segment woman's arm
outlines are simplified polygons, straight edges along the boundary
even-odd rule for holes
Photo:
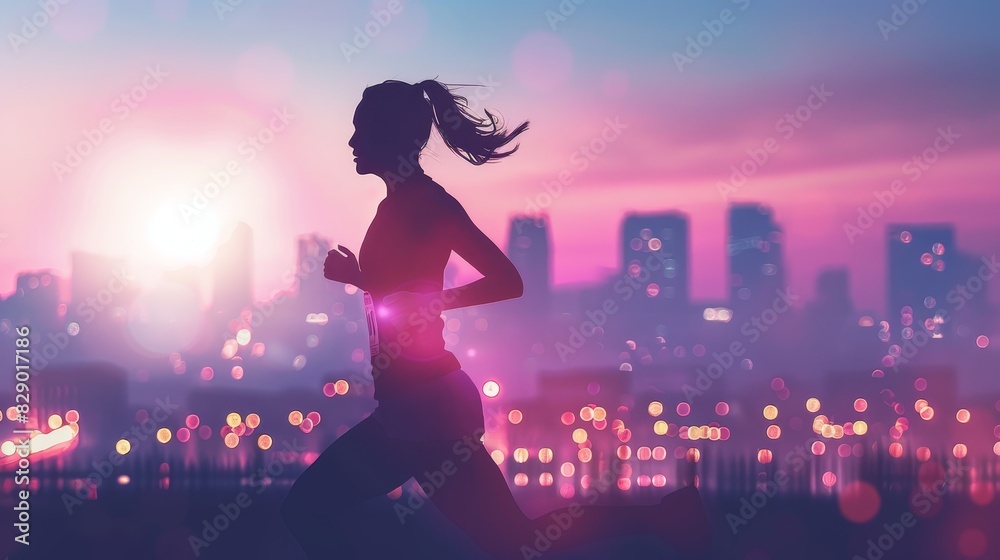
[[[495,243],[478,228],[461,205],[455,202],[447,222],[448,233],[453,244],[452,249],[484,276],[480,279],[463,286],[443,290],[439,296],[444,309],[453,309],[501,301],[520,297],[523,293],[523,281],[517,269],[505,254],[499,249]]]
[[[338,245],[339,250],[330,250],[324,264],[324,277],[330,280],[342,283],[355,285],[362,290],[366,290],[367,283],[364,281],[363,274],[358,263],[357,257],[348,249],[342,245]]]
[[[523,293],[523,282],[517,269],[507,257],[474,223],[459,203],[452,198],[445,207],[445,212],[436,223],[442,229],[439,233],[447,239],[451,249],[458,254],[483,275],[483,278],[462,286],[429,293],[395,292],[382,298],[383,311],[381,316],[401,329],[415,325],[417,315],[435,315],[445,310],[485,304],[520,297]]]

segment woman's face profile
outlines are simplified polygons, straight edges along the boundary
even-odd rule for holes
[[[385,169],[385,159],[384,154],[380,154],[378,148],[380,143],[373,133],[372,119],[370,113],[366,109],[364,100],[357,107],[353,120],[355,131],[349,141],[349,145],[352,149],[356,170],[359,175],[376,174]],[[386,142],[382,142],[383,147]]]
[[[356,109],[353,120],[355,131],[349,142],[355,156],[356,172],[361,175],[368,174],[382,175],[388,172],[399,171],[401,165],[410,165],[402,162],[415,161],[428,138],[431,126],[431,111],[422,95],[416,95],[407,84],[374,86],[363,96]]]

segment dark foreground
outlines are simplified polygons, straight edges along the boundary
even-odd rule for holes
[[[84,501],[69,514],[59,495],[32,498],[30,546],[14,544],[10,521],[13,506],[5,495],[0,557],[14,559],[92,558],[105,560],[264,559],[298,559],[305,558],[277,515],[278,506],[287,488],[273,487],[259,494],[251,492],[241,501],[238,489],[188,493],[158,491],[105,493],[98,500]],[[856,560],[1000,558],[1000,507],[995,500],[984,506],[971,503],[966,498],[946,496],[940,511],[907,527],[900,522],[909,505],[905,497],[884,497],[876,518],[864,524],[848,523],[841,514],[835,499],[774,497],[733,533],[727,514],[749,513],[739,496],[706,496],[706,501],[716,526],[716,543],[712,558],[750,560]],[[355,539],[365,543],[372,559],[419,558],[480,560],[488,557],[457,532],[430,504],[400,524],[388,498],[372,501],[358,512]],[[672,551],[650,538],[617,539],[571,554],[541,553],[527,558],[576,559],[619,559],[676,558]],[[223,514],[220,504],[239,514],[229,523],[217,521],[220,531],[207,530],[205,521]],[[190,537],[201,537],[197,553],[192,546]]]

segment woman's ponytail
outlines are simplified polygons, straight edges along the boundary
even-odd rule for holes
[[[425,80],[416,85],[429,100],[433,113],[433,121],[448,148],[464,159],[475,165],[479,165],[504,158],[517,151],[519,144],[504,152],[497,151],[527,129],[529,124],[526,120],[509,133],[503,126],[501,119],[487,110],[485,119],[478,117],[470,111],[467,98],[452,93],[447,86],[435,80]]]

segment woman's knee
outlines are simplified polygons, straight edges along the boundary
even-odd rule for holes
[[[318,515],[322,500],[327,501],[326,508],[328,513],[334,513],[338,511],[338,499],[321,498],[324,493],[311,478],[302,475],[292,486],[281,504],[279,510],[282,518],[286,523],[297,523]]]

